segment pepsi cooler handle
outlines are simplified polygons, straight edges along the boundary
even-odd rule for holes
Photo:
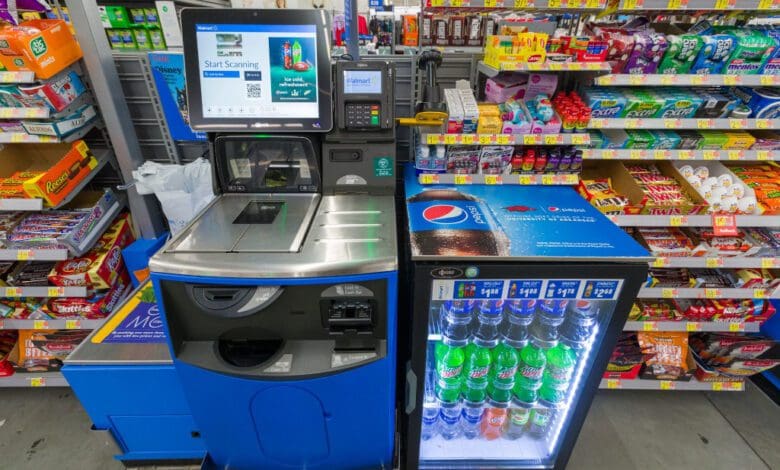
[[[405,410],[406,414],[411,414],[415,410],[416,406],[416,400],[417,378],[414,372],[411,367],[411,362],[407,361],[407,366],[405,390],[406,406]]]

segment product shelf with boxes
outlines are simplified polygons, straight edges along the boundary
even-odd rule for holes
[[[608,218],[614,223],[623,227],[713,227],[713,215],[609,215]],[[780,224],[777,216],[769,215],[734,215],[736,227],[776,227]]]
[[[731,322],[723,321],[719,322],[711,321],[688,321],[682,320],[680,321],[627,321],[624,327],[623,331],[655,331],[678,332],[719,332],[742,333],[756,333],[760,331],[760,322]]]
[[[650,287],[644,287],[639,290],[638,298],[647,298],[652,299],[657,298],[680,299],[780,299],[780,288],[777,287],[768,289],[762,287],[758,288],[694,288]]]
[[[86,286],[71,286],[67,287],[57,286],[28,286],[20,287],[6,286],[0,288],[0,298],[21,298],[25,297],[48,298],[79,297],[87,297],[87,290]]]
[[[477,71],[489,77],[494,77],[503,72],[606,72],[611,70],[610,64],[603,62],[556,62],[552,61],[540,62],[501,62],[493,66],[479,61]]]
[[[33,372],[29,373],[15,373],[9,376],[0,377],[0,388],[6,388],[4,387],[15,388],[42,387],[68,387],[68,384],[61,372]]]
[[[762,118],[754,119],[728,118],[719,119],[699,118],[686,118],[680,119],[668,118],[593,118],[589,121],[588,128],[593,129],[659,129],[682,130],[768,130],[780,128],[780,119],[766,119]]]
[[[559,173],[543,174],[498,174],[494,175],[486,174],[452,174],[448,173],[432,174],[424,174],[419,174],[418,181],[422,184],[428,185],[433,184],[453,184],[460,185],[473,184],[496,185],[575,185],[579,183],[579,178],[577,174],[563,174]]]
[[[719,150],[658,149],[583,149],[583,159],[590,160],[681,160],[704,161],[710,160],[739,162],[754,161],[780,161],[780,150],[743,150],[739,149]]]
[[[735,380],[718,382],[703,382],[692,378],[688,381],[657,380],[643,379],[601,379],[599,388],[604,389],[647,390],[676,391],[744,391],[744,381]]]
[[[528,145],[541,146],[566,145],[585,146],[590,145],[590,135],[586,133],[551,134],[442,134],[427,133],[421,135],[421,139],[429,145]]]
[[[780,2],[777,0],[621,0],[617,6],[617,11],[624,12],[662,11],[675,12],[712,11],[730,11],[735,10],[739,11],[764,12],[771,13],[780,7]]]
[[[596,11],[601,10],[608,4],[607,0],[424,0],[424,6],[426,9],[437,8],[458,8],[503,9],[546,10],[581,11]]]
[[[780,86],[780,75],[734,75],[712,74],[682,74],[678,75],[668,74],[611,74],[594,77],[594,84],[601,86],[704,86],[708,87],[719,86],[740,86],[765,87]]]
[[[780,267],[780,258],[776,257],[752,257],[734,256],[732,257],[658,257],[650,262],[651,267],[658,268],[759,268],[768,269]]]

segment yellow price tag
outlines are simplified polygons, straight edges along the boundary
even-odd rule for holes
[[[570,174],[566,175],[563,175],[563,179],[562,183],[564,184],[571,185],[575,185],[579,183],[579,178],[577,174]]]
[[[548,8],[553,9],[561,8],[561,0],[548,0]]]
[[[27,134],[15,133],[11,135],[11,143],[19,143],[27,141],[29,138]],[[44,141],[46,140],[41,137],[40,141]]]
[[[715,160],[717,159],[719,155],[719,151],[715,150],[704,150],[702,156],[703,160]]]
[[[686,322],[686,331],[691,332],[701,331],[701,324],[698,322]]]
[[[455,8],[463,6],[462,5],[462,0],[450,0],[450,2],[449,2],[451,7],[455,7]]]
[[[676,76],[672,75],[661,75],[660,79],[660,83],[661,85],[665,85],[667,86],[675,84],[677,80]]]
[[[545,145],[553,145],[562,144],[563,142],[563,136],[559,134],[555,134],[551,135],[545,135],[544,137],[544,141]]]
[[[723,78],[723,84],[726,86],[735,86],[741,83],[741,77],[740,77],[736,75],[725,75]]]
[[[500,176],[498,175],[484,175],[484,184],[489,185],[497,185],[502,184],[502,180]]]
[[[597,118],[595,119],[591,119],[589,123],[589,127],[596,129],[605,128],[608,124],[608,120],[603,118]]]
[[[767,10],[772,8],[773,0],[760,0],[758,6],[756,7],[760,10]]]
[[[605,75],[607,76],[598,77],[598,84],[601,85],[613,85],[616,81],[616,77],[613,75]]]
[[[756,159],[760,161],[765,160],[770,160],[770,151],[768,150],[757,150],[755,154],[756,155]]]
[[[515,0],[514,3],[514,8],[526,8],[528,5],[528,0]]]
[[[620,379],[607,379],[606,383],[607,387],[607,389],[620,389],[621,387],[621,383]]]
[[[715,299],[720,298],[722,293],[720,288],[705,288],[704,292],[705,296],[705,298],[710,299]]]
[[[777,259],[775,258],[761,258],[761,267],[764,269],[774,268],[778,266]]]
[[[462,136],[462,143],[466,145],[470,145],[474,144],[476,136],[472,134],[466,134]]]
[[[526,145],[535,145],[541,141],[537,138],[541,136],[531,135],[524,135],[523,138],[523,144]]]
[[[744,382],[740,381],[738,382],[729,382],[729,388],[734,391],[742,391],[744,387]]]
[[[633,160],[636,160],[643,159],[644,155],[645,152],[643,150],[635,149],[631,149],[629,152],[629,158]]]
[[[442,0],[431,0],[431,6],[434,7],[441,7],[444,5],[444,1]]]
[[[705,84],[707,79],[708,78],[704,75],[695,75],[690,78],[691,85],[696,86],[700,86]]]
[[[546,64],[548,65],[547,66],[550,71],[559,71],[563,70],[564,66],[563,64],[555,62],[550,62]]]
[[[642,323],[643,331],[657,331],[658,327],[657,322],[651,321],[646,321]]]
[[[603,159],[612,159],[616,158],[617,155],[617,151],[613,149],[606,149],[602,150],[601,155]]]
[[[49,328],[48,323],[46,320],[34,320],[33,323],[33,329],[39,330],[42,329],[47,329]]]
[[[489,135],[484,134],[480,134],[478,137],[478,141],[479,145],[489,145],[492,143],[491,136]]]
[[[745,327],[744,323],[736,322],[730,322],[728,328],[729,332],[740,332],[744,331]]]
[[[670,226],[675,227],[686,226],[688,223],[688,218],[687,216],[677,215],[671,215],[669,221]]]
[[[666,380],[663,380],[659,381],[659,386],[660,390],[666,390],[666,391],[675,389],[675,383],[672,381]]]
[[[5,296],[8,297],[20,297],[22,293],[22,288],[18,287],[9,287],[5,288]]]
[[[631,118],[625,120],[625,128],[630,129],[636,129],[642,127],[642,123],[641,119]]]
[[[665,128],[670,129],[676,129],[682,127],[682,122],[678,119],[664,119],[663,122]]]
[[[523,174],[519,175],[519,184],[524,185],[533,185],[535,181],[533,175],[528,175]]]
[[[727,153],[727,159],[730,160],[739,160],[743,158],[744,154],[745,153],[741,150],[728,150]]]
[[[81,324],[80,320],[74,319],[70,319],[65,321],[65,328],[68,329],[81,329]]]
[[[644,75],[630,75],[628,80],[629,84],[634,86],[638,85],[642,85],[647,82],[647,77]]]
[[[699,129],[709,129],[713,127],[713,121],[710,119],[697,119],[696,121],[698,130]]]
[[[489,8],[495,8],[497,5],[497,1],[495,0],[485,0],[484,3],[484,7]]]
[[[668,150],[655,150],[653,153],[653,158],[657,160],[664,160],[669,158],[670,154]]]
[[[722,267],[724,263],[722,258],[705,258],[705,267],[710,268],[715,268]]]
[[[626,10],[631,10],[636,9],[642,6],[641,1],[643,0],[624,0],[623,5],[623,9]]]
[[[693,151],[689,150],[679,150],[677,155],[678,159],[683,160],[689,160],[694,158],[694,156]]]
[[[453,134],[448,134],[444,136],[444,143],[447,145],[452,145],[456,143],[456,140],[457,136]]]
[[[595,9],[600,8],[600,0],[586,0],[585,7],[586,8],[591,9]]]
[[[541,176],[541,181],[543,185],[551,185],[555,184],[555,176],[550,174],[545,174]]]
[[[419,180],[421,184],[438,184],[439,180],[439,179],[438,175],[432,174],[423,174],[419,176]]]
[[[41,377],[33,377],[31,378],[30,379],[30,386],[33,387],[41,387],[45,386],[46,383],[45,378]]]
[[[722,382],[713,382],[712,385],[712,390],[715,391],[722,391],[723,389],[724,383]]]
[[[737,130],[741,129],[745,129],[747,126],[747,120],[745,119],[729,119],[729,128]]]
[[[753,291],[753,298],[757,299],[761,299],[766,298],[766,290],[763,288],[754,288]]]
[[[669,264],[668,260],[669,259],[664,257],[654,258],[653,264],[652,262],[653,267],[664,267],[668,265]]]
[[[571,139],[572,145],[587,145],[591,142],[590,141],[589,135],[581,134],[576,134],[571,136]]]
[[[426,137],[426,141],[428,145],[434,145],[439,143],[439,136],[435,134],[427,134]]]
[[[454,184],[459,185],[467,184],[471,184],[473,178],[469,175],[456,174],[455,176],[454,174]]]
[[[515,69],[522,69],[524,65],[526,69],[532,71],[537,71],[541,70],[546,66],[542,63],[538,62],[533,62],[531,63],[526,63],[520,66],[516,66],[512,68]]]
[[[678,290],[674,288],[662,288],[661,291],[661,297],[664,298],[676,298],[678,294]]]
[[[769,119],[756,119],[756,128],[759,129],[766,129],[770,128],[771,122]]]
[[[507,145],[511,143],[513,139],[512,136],[504,134],[500,134],[502,135],[498,135],[496,139],[496,143],[499,145]]]
[[[62,287],[49,287],[47,291],[47,296],[50,297],[62,297],[64,294],[64,288]]]

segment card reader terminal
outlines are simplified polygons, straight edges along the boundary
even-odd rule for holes
[[[335,64],[335,88],[338,128],[348,130],[373,130],[388,129],[393,127],[392,96],[388,89],[392,90],[393,84],[392,68],[387,62],[373,61],[361,61],[357,62],[339,62]]]

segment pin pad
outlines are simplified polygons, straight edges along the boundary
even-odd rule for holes
[[[393,85],[393,78],[387,64],[382,62],[337,62],[335,68],[336,98],[338,127],[342,129],[355,130],[372,130],[387,129],[394,125],[392,121],[391,103],[388,98],[391,94],[385,90]]]

